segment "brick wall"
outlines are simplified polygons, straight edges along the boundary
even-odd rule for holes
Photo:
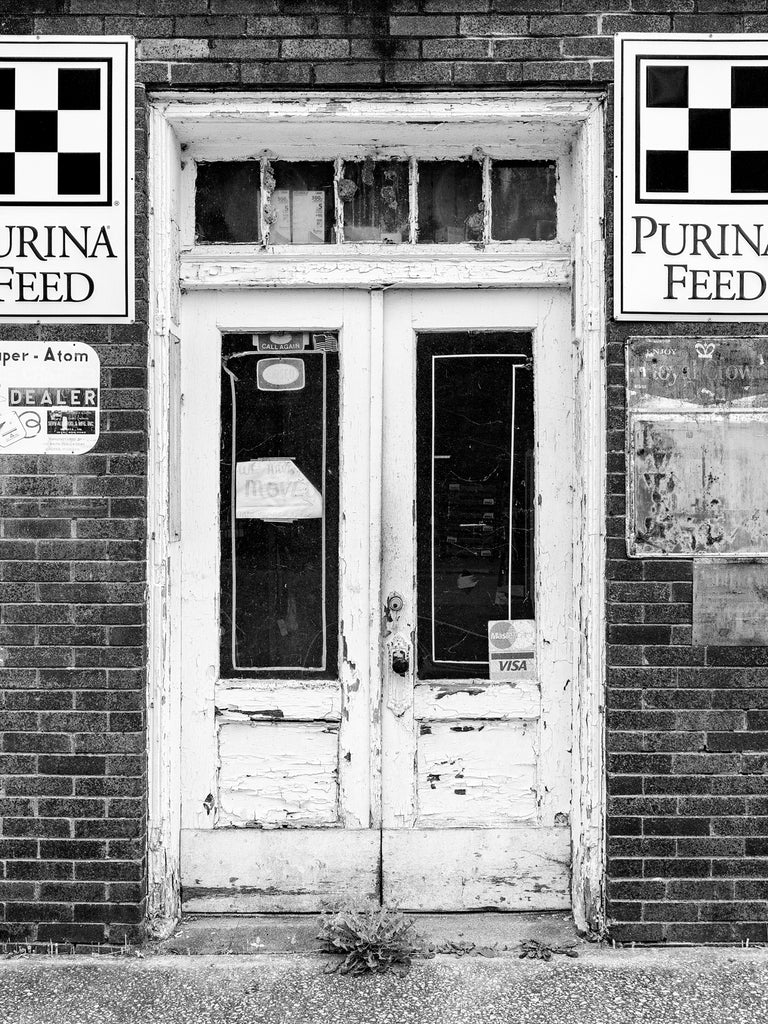
[[[80,339],[97,349],[101,362],[102,433],[94,450],[82,456],[3,456],[0,460],[0,871],[0,941],[99,943],[131,941],[141,937],[145,895],[146,793],[145,716],[146,376],[146,215],[144,161],[137,157],[137,324],[128,326],[0,326],[1,337],[46,343]],[[143,89],[137,95],[138,153],[145,152]],[[6,19],[5,32],[19,30],[15,19]]]
[[[146,286],[143,100],[145,88],[354,88],[610,87],[614,32],[768,32],[768,0],[254,0],[0,0],[0,32],[11,34],[128,33],[138,40],[137,216],[139,321],[134,328],[4,328],[6,336],[85,339],[101,352],[107,413],[102,437],[94,453],[69,460],[3,459],[2,496],[2,720],[2,887],[7,937],[93,941],[134,936],[143,912],[144,842],[143,627]],[[624,339],[630,334],[679,333],[680,325],[611,325],[609,336],[608,747],[609,789],[609,911],[617,939],[644,941],[767,939],[768,912],[768,651],[691,646],[691,564],[685,562],[627,561],[624,541]]]

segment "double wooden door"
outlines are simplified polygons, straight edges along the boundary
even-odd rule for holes
[[[180,364],[179,491],[182,592],[182,895],[186,911],[312,911],[335,904],[373,900],[411,910],[560,909],[570,905],[571,704],[577,610],[574,597],[572,475],[575,462],[570,294],[557,289],[299,291],[199,292],[184,299]]]

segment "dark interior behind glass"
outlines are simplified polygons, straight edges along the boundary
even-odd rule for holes
[[[338,335],[303,331],[280,334],[228,334],[222,339],[221,409],[221,677],[230,678],[249,674],[336,678],[338,638],[339,402]]]
[[[534,618],[534,520],[533,509],[534,419],[533,374],[531,334],[506,332],[419,333],[417,341],[417,447],[418,675],[423,678],[488,677],[488,620]]]

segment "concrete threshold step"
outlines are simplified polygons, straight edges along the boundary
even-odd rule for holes
[[[319,915],[257,915],[185,915],[172,936],[152,946],[152,952],[159,954],[175,953],[185,955],[221,955],[294,952],[301,953],[322,951],[322,944],[318,939]],[[534,939],[552,946],[580,942],[571,915],[561,911],[545,913],[486,913],[408,914],[415,922],[415,931],[426,944],[440,948],[471,951],[471,947],[494,947],[500,951],[516,951],[524,940]]]

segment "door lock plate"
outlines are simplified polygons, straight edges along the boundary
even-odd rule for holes
[[[411,650],[411,645],[409,641],[403,634],[395,633],[387,639],[385,646],[385,661],[386,669],[385,678],[387,698],[387,707],[395,716],[400,717],[412,706],[413,698],[413,685],[410,672]]]

